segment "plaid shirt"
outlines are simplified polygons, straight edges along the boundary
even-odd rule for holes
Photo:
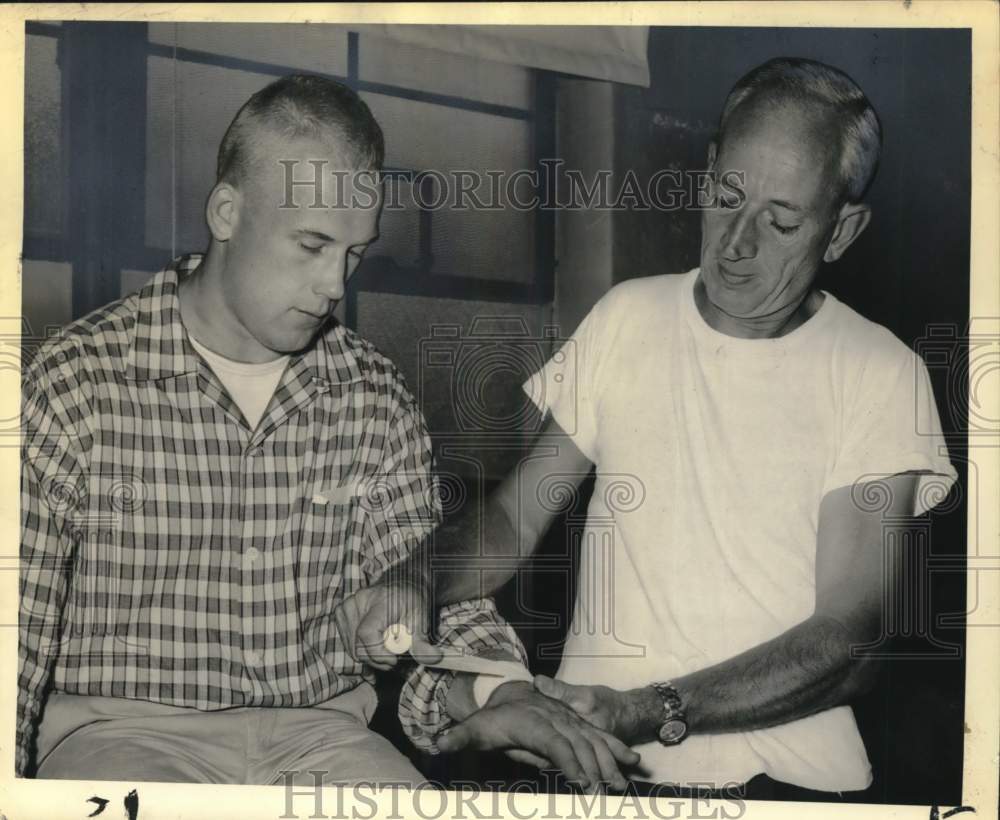
[[[373,671],[350,658],[331,615],[343,597],[372,583],[424,538],[441,518],[424,418],[393,364],[353,333],[334,323],[307,352],[292,357],[260,424],[252,431],[214,373],[192,347],[180,320],[177,279],[197,267],[201,257],[189,255],[153,278],[143,289],[76,322],[45,344],[25,371],[23,388],[22,521],[16,769],[22,777],[28,770],[33,732],[47,685],[60,692],[146,700],[207,710],[239,706],[293,707],[317,704],[373,678]],[[468,652],[500,648],[524,660],[523,647],[489,600],[478,600],[442,610],[438,633],[443,644]],[[417,667],[406,677],[398,717],[417,747],[435,753],[434,736],[449,723],[444,707],[452,675]]]

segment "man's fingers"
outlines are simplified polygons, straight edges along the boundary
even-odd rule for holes
[[[396,665],[398,656],[385,647],[385,619],[380,612],[376,610],[370,610],[358,629],[356,640],[358,651],[365,661],[377,668],[384,670],[389,669]]]
[[[541,770],[554,768],[551,761],[523,749],[511,749],[506,752],[507,757],[516,762],[527,764]]]
[[[567,780],[585,790],[597,787],[602,779],[602,769],[591,741],[572,725],[559,726],[537,712],[513,718],[487,709],[476,713],[461,723],[457,724],[438,738],[437,745],[442,753],[452,753],[468,748],[505,749],[509,754],[516,752],[515,758],[535,765],[552,766],[562,771]],[[601,739],[595,734],[595,742],[600,743]],[[608,760],[614,760],[609,753]]]
[[[548,725],[548,736],[540,739],[538,745],[539,751],[551,760],[555,767],[562,771],[569,782],[574,783],[585,789],[589,788],[590,782],[576,754],[574,747],[566,737]]]
[[[380,642],[373,644],[367,644],[359,642],[356,649],[358,660],[362,663],[383,671],[393,668],[397,662],[397,656],[384,650],[384,648]]]
[[[574,703],[577,699],[575,696],[575,687],[562,681],[557,680],[544,675],[535,675],[534,680],[535,688],[542,694],[554,699],[559,700],[572,708],[576,707]]]
[[[362,624],[357,633],[357,642],[359,649],[373,666],[383,669],[389,669],[397,664],[400,656],[388,649],[385,644],[385,632],[387,627],[383,627],[384,618],[374,617],[378,614],[369,611],[369,615]],[[410,643],[409,654],[416,662],[427,665],[432,665],[442,660],[443,654],[441,649],[429,643],[423,635],[411,630],[414,633]]]
[[[601,771],[601,781],[618,790],[623,790],[627,787],[625,779],[620,771],[615,756],[603,738],[595,732],[589,735],[592,747]]]
[[[584,789],[597,784],[606,779],[602,775],[602,770],[597,758],[593,743],[581,732],[572,728],[562,730],[572,745],[572,749],[584,772],[588,785],[581,784]]]
[[[642,756],[613,735],[600,729],[593,729],[602,737],[610,751],[618,762],[627,766],[633,766],[637,765]]]
[[[541,674],[535,674],[533,681],[535,687],[540,693],[549,697],[558,698],[555,685],[556,681],[551,677]]]
[[[440,661],[443,653],[426,640],[427,629],[425,624],[427,613],[423,611],[423,600],[415,591],[410,594],[391,585],[376,584],[370,587],[360,590],[345,599],[334,611],[334,619],[341,638],[349,654],[357,661],[381,670],[392,669],[398,662],[399,653],[405,651],[405,647],[393,651],[385,645],[386,629],[398,624],[406,628],[413,637],[413,643],[409,650],[418,662],[431,664]]]
[[[410,653],[414,660],[421,664],[428,665],[432,665],[440,661],[443,657],[443,652],[439,647],[429,643],[424,638],[419,635],[415,635],[412,641]]]
[[[474,730],[468,721],[456,725],[437,738],[437,745],[440,752],[447,753],[454,753],[468,746],[475,736]]]
[[[552,766],[562,771],[569,782],[577,784],[582,788],[588,788],[590,783],[571,743],[563,733],[548,719],[531,719],[521,726],[511,739],[518,749],[529,748],[533,754],[551,761]]]

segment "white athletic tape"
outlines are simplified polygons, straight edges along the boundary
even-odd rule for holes
[[[532,681],[533,677],[529,670],[519,663],[513,661],[493,660],[470,655],[450,654],[446,651],[443,657],[435,663],[424,664],[429,667],[516,680]],[[412,633],[405,624],[397,623],[388,627],[383,634],[383,642],[386,650],[396,655],[401,655],[411,650],[413,646]]]

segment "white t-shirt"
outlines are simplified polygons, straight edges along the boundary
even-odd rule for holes
[[[245,417],[252,431],[256,428],[266,409],[280,381],[290,357],[286,355],[272,361],[261,363],[243,363],[226,358],[208,349],[188,334],[192,344],[198,353],[203,357],[220,380]]]
[[[564,347],[524,387],[537,405],[554,417],[598,468],[584,536],[577,600],[558,678],[577,684],[602,684],[624,689],[675,678],[725,660],[778,635],[813,614],[815,601],[815,557],[819,507],[824,494],[864,477],[924,469],[915,513],[923,512],[931,480],[943,490],[958,477],[947,456],[924,362],[886,329],[867,320],[828,293],[816,314],[783,338],[751,340],[726,336],[706,324],[693,300],[697,269],[686,274],[648,277],[617,285],[599,301]],[[808,788],[835,791],[857,790],[871,785],[870,765],[850,707],[843,706],[765,730],[692,736],[673,748],[654,742],[637,746],[650,779],[665,782],[744,782],[759,773]]]

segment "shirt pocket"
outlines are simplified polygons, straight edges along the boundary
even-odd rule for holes
[[[331,612],[334,604],[359,586],[359,549],[363,519],[355,484],[347,482],[334,487],[322,488],[306,496],[290,518],[286,538],[289,549],[294,558],[294,571],[300,617],[306,621]]]

